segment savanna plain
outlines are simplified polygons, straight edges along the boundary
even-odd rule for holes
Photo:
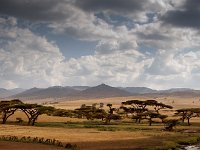
[[[165,108],[159,110],[159,113],[165,116],[165,120],[178,120],[168,131],[170,124],[156,117],[152,116],[151,125],[150,124],[150,119],[146,118],[138,122],[134,121],[138,118],[134,118],[130,115],[125,117],[125,114],[121,114],[121,119],[110,119],[109,122],[105,123],[105,119],[90,118],[84,117],[77,117],[55,116],[44,114],[39,116],[34,126],[27,126],[27,116],[21,111],[17,111],[7,120],[6,124],[0,124],[0,137],[16,137],[20,139],[21,137],[35,138],[54,139],[70,146],[66,147],[61,147],[45,145],[41,144],[25,143],[9,141],[4,140],[0,141],[0,149],[5,150],[17,149],[23,150],[27,149],[32,150],[32,149],[45,150],[77,149],[84,150],[112,150],[116,149],[121,150],[142,149],[179,149],[185,145],[193,144],[197,144],[200,139],[200,117],[196,115],[191,116],[189,126],[186,119],[183,124],[181,120],[181,115],[174,115],[178,112],[176,111],[185,108],[200,108],[200,101],[198,97],[193,97],[169,96],[165,97],[139,96],[133,96],[131,97],[121,97],[98,99],[77,100],[69,101],[64,100],[56,103],[46,103],[45,106],[52,106],[58,109],[74,110],[83,106],[91,106],[96,103],[97,105],[103,102],[104,106],[101,108],[108,112],[110,111],[108,104],[112,104],[112,108],[120,108],[123,102],[136,99],[142,101],[155,99],[159,103],[161,103],[172,106],[172,109]],[[150,105],[150,109],[154,110],[154,107]],[[16,121],[17,118],[23,121]]]

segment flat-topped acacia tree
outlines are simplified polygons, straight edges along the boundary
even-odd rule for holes
[[[175,116],[180,116],[183,124],[186,118],[187,120],[187,124],[190,125],[192,125],[190,123],[190,119],[194,117],[198,117],[200,114],[200,108],[182,108],[184,109],[180,109],[176,110]]]
[[[49,107],[36,104],[20,104],[22,105],[18,105],[18,108],[22,110],[26,115],[28,119],[28,125],[30,125],[34,126],[35,123],[39,115],[45,114],[49,114],[47,113],[54,111],[54,107]]]
[[[109,110],[105,117],[105,124],[109,124],[111,121],[112,120],[120,120],[121,118],[122,117],[118,114],[114,114],[115,111],[117,111],[117,109],[112,107],[112,104],[108,103],[107,105],[109,108]]]
[[[8,101],[0,101],[0,112],[2,116],[2,124],[5,124],[8,118],[15,113],[18,108],[17,106],[23,104],[20,100],[16,99]]]
[[[145,112],[141,115],[145,117],[145,119],[147,119],[149,123],[149,126],[151,126],[153,122],[153,119],[156,118],[160,118],[161,115],[158,113],[154,111],[149,111]]]
[[[157,118],[161,117],[160,119],[165,116],[163,116],[159,114],[159,110],[167,108],[171,109],[173,108],[172,106],[157,102],[156,100],[143,100],[145,101],[137,100],[127,100],[129,101],[122,102],[122,104],[121,109],[122,107],[124,111],[127,111],[127,113],[131,113],[133,116],[132,118],[136,120],[136,122],[140,123],[140,122],[144,117],[146,120],[145,116],[149,116],[150,120],[150,122],[152,122],[151,119],[156,117]],[[149,112],[149,107],[153,107],[153,108],[155,112],[152,113],[152,110],[150,114]],[[130,107],[125,107],[127,106],[132,106]]]

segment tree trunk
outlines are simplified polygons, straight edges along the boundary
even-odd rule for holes
[[[32,119],[32,124],[30,125],[34,126],[37,119],[39,115],[37,115],[33,118]]]
[[[184,123],[185,117],[182,117],[182,123]]]
[[[149,126],[153,125],[152,124],[152,118],[150,118],[149,121]]]
[[[2,124],[5,124],[7,119],[8,118],[4,117],[2,119]]]
[[[30,125],[31,124],[31,120],[33,119],[29,118],[28,117],[28,121],[27,125]]]
[[[35,124],[36,119],[33,119],[31,125],[34,126]]]
[[[187,119],[188,126],[192,125],[190,123],[190,118],[187,118]]]
[[[141,118],[139,118],[138,123],[141,123]]]

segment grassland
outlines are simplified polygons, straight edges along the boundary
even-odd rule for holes
[[[24,124],[18,124],[14,122],[17,117],[21,117],[26,123],[27,119],[26,116],[20,112],[16,113],[8,119],[8,124],[4,125],[0,125],[0,136],[13,136],[24,137],[22,136],[41,137],[55,139],[63,142],[64,143],[72,143],[77,144],[78,148],[76,149],[88,149],[86,150],[95,149],[167,149],[175,147],[179,144],[185,144],[194,143],[198,142],[200,135],[200,118],[195,118],[191,120],[192,125],[190,126],[185,125],[177,126],[175,130],[171,132],[165,131],[163,124],[155,123],[150,127],[145,121],[140,124],[135,124],[132,120],[126,119],[127,120],[114,121],[109,125],[104,125],[100,120],[90,121],[83,119],[60,117],[56,117],[44,115],[40,116],[37,122],[35,127],[27,126]],[[123,101],[130,99],[154,99],[154,97],[123,97],[121,98],[95,99],[89,100],[65,101],[56,104],[51,105],[57,108],[70,109],[78,108],[81,104],[85,104],[90,105],[94,103],[112,103],[114,107],[118,107],[121,103]],[[183,108],[200,107],[199,98],[192,98],[170,97],[160,97],[155,99],[158,101],[169,105],[173,105],[174,109]],[[170,115],[174,113],[170,111],[166,111],[162,112]]]

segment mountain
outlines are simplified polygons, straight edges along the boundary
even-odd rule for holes
[[[76,89],[74,90],[82,91],[87,89],[91,87],[87,86],[73,86],[70,88]]]
[[[163,93],[168,93],[181,92],[189,92],[196,91],[194,89],[186,88],[170,88],[172,89],[165,90],[161,90],[158,92]]]
[[[10,96],[13,95],[20,93],[24,91],[24,89],[18,88],[12,89],[8,89],[0,88],[0,98],[5,98]]]
[[[80,92],[77,96],[87,98],[101,98],[116,97],[130,96],[132,94],[128,92],[121,89],[120,89],[106,85],[107,84],[103,84],[93,87],[91,87],[87,89]]]
[[[55,98],[63,98],[66,100],[86,99],[99,98],[120,97],[124,97],[134,95],[140,95],[163,96],[188,96],[192,97],[196,96],[200,97],[200,91],[186,88],[175,88],[167,90],[161,90],[159,91],[155,90],[145,87],[112,87],[108,85],[104,84],[102,84],[94,87],[84,86],[71,86],[73,87],[67,86],[68,87],[55,86],[47,88],[33,88],[25,91],[21,89],[5,90],[7,89],[0,89],[0,98],[8,97],[11,98],[27,99],[27,100],[31,99],[32,100],[38,99]]]
[[[124,88],[119,88],[122,89],[130,93],[135,94],[140,94],[151,93],[155,93],[159,91],[155,90],[145,87],[126,87]]]
[[[36,93],[44,89],[33,87],[35,88],[32,88],[22,92],[15,95],[13,95],[11,96],[17,98],[26,97],[30,97],[34,95]]]
[[[172,96],[187,97],[200,97],[200,90],[189,89],[185,88],[175,88],[173,89],[166,90],[160,91],[159,90],[159,95]]]
[[[41,98],[54,98],[67,97],[67,96],[75,94],[79,92],[79,91],[76,90],[69,87],[53,86],[54,87],[45,88],[47,89],[33,88],[28,90],[13,96],[11,97],[18,98],[31,98],[29,97],[38,99]]]

